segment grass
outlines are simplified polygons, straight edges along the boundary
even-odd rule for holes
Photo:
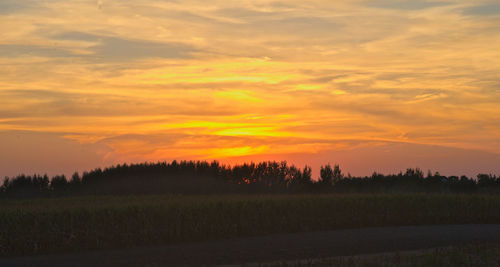
[[[5,257],[74,251],[166,244],[180,242],[277,233],[383,226],[435,224],[500,223],[500,197],[481,195],[383,194],[381,195],[301,195],[257,196],[242,195],[226,196],[172,196],[85,197],[26,200],[10,200],[0,201],[0,256]]]
[[[453,267],[457,266],[466,267],[481,267],[500,266],[500,243],[476,243],[467,245],[438,248],[421,252],[395,253],[387,253],[375,255],[366,255],[346,257],[339,257],[319,259],[312,259],[296,261],[244,264],[241,266],[254,267],[252,266],[267,267],[285,267],[326,266],[349,267],[416,267],[424,266],[429,267]]]

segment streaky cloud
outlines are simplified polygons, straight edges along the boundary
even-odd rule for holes
[[[169,42],[160,43],[152,41],[128,39],[113,36],[97,35],[80,32],[67,32],[52,37],[56,40],[71,40],[92,42],[95,44],[88,47],[92,54],[84,57],[92,58],[97,61],[127,61],[144,58],[187,58],[191,57],[191,53],[197,52],[197,49],[185,44]]]

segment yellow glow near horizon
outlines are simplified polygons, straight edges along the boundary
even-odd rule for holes
[[[263,82],[273,84],[284,81],[293,77],[292,73],[285,75],[281,72],[275,73],[269,70],[277,70],[290,68],[290,66],[283,62],[275,62],[267,60],[255,59],[237,59],[237,61],[226,62],[222,62],[207,60],[209,61],[196,62],[195,66],[190,65],[184,66],[178,66],[162,68],[153,70],[147,73],[140,73],[136,78],[140,83],[147,84],[181,83],[185,82],[197,84],[216,82]],[[261,72],[255,72],[260,69],[264,70]]]
[[[264,100],[254,96],[253,97],[251,92],[250,91],[236,90],[228,90],[230,91],[216,92],[215,95],[216,97],[229,98],[227,99],[234,100],[247,101],[256,102],[260,102]]]
[[[222,130],[215,133],[217,135],[222,135],[237,136],[241,135],[252,136],[278,136],[283,137],[290,136],[290,134],[285,133],[277,132],[275,128],[271,127],[253,127],[251,128],[235,128]]]
[[[228,158],[242,156],[254,155],[263,153],[269,150],[269,147],[265,146],[253,147],[249,146],[245,146],[243,147],[236,147],[222,148],[210,149],[208,152],[207,158],[223,158],[221,159]]]

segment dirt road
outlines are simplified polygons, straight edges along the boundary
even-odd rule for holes
[[[0,266],[158,266],[181,265],[205,265],[234,264],[250,262],[258,262],[341,256],[421,249],[444,246],[464,244],[476,241],[500,241],[500,225],[437,225],[429,226],[390,227],[355,229],[320,232],[282,234],[245,238],[240,238],[180,244],[160,247],[146,247],[109,251],[99,251],[9,259],[0,259]]]

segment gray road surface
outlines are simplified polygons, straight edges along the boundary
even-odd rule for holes
[[[0,266],[158,266],[235,264],[249,262],[262,262],[280,260],[289,260],[330,257],[422,249],[444,246],[464,244],[479,241],[500,241],[500,225],[434,225],[427,226],[387,227],[342,230],[319,232],[283,234],[245,238],[228,239],[157,247],[146,247],[107,251],[98,251],[8,259],[0,259]]]

